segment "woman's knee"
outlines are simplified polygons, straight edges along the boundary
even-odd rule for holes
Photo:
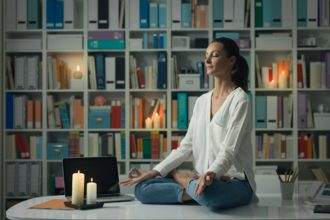
[[[143,203],[147,203],[148,197],[148,190],[147,192],[146,188],[149,184],[148,182],[150,181],[146,180],[144,181],[143,181],[139,183],[135,186],[134,193],[135,197],[141,202]]]

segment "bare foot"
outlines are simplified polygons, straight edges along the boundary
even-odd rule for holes
[[[183,188],[187,188],[186,187],[191,179],[195,179],[199,177],[193,172],[189,170],[173,170],[171,173],[172,176],[174,180],[178,182]]]
[[[134,178],[138,177],[147,172],[149,171],[138,168],[132,168],[129,172],[129,176],[130,178]]]

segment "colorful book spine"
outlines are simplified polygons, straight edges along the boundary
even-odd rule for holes
[[[187,129],[188,125],[188,98],[187,93],[178,93],[177,96],[177,104],[178,108],[177,113],[178,111],[178,116],[177,121],[178,119],[177,125],[178,129]]]

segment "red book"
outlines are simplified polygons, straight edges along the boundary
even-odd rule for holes
[[[27,159],[31,156],[30,155],[28,147],[28,143],[25,137],[20,134],[16,134],[15,137],[16,147],[17,145],[19,152],[20,150],[20,157],[23,159]]]
[[[145,88],[145,81],[144,74],[141,68],[139,67],[138,66],[136,70],[137,72],[137,77],[139,88],[143,88],[141,89]]]
[[[133,159],[137,158],[137,152],[136,141],[135,136],[132,132],[130,135],[130,151],[131,159]]]
[[[112,101],[111,104],[111,127],[114,128],[121,128],[121,105],[120,101]]]
[[[297,76],[298,88],[303,88],[303,67],[301,63],[298,63],[297,66]]]

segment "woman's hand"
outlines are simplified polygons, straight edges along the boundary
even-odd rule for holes
[[[131,186],[138,183],[148,179],[151,179],[159,175],[159,172],[154,170],[151,170],[143,173],[138,170],[139,169],[134,168],[130,170],[129,174],[128,179],[124,180],[120,182],[120,185],[125,186]]]
[[[195,191],[195,195],[198,196],[204,191],[205,187],[209,185],[214,181],[216,174],[214,172],[208,171],[208,172],[199,177],[197,181],[197,187]]]

